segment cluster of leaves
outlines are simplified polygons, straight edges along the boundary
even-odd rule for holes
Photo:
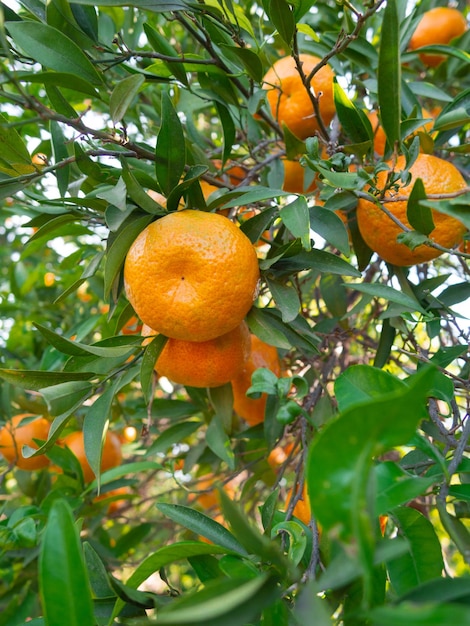
[[[448,157],[467,175],[470,119],[468,32],[456,46],[430,47],[448,58],[427,77],[416,53],[406,52],[407,42],[426,3],[408,15],[403,0],[360,3],[263,2],[108,1],[22,0],[17,10],[1,3],[0,43],[3,78],[0,88],[0,196],[5,222],[0,230],[1,406],[2,419],[24,410],[50,417],[50,437],[41,447],[57,469],[31,474],[4,467],[0,603],[5,624],[17,626],[33,616],[32,624],[88,626],[121,623],[202,624],[292,624],[341,622],[352,625],[470,623],[468,604],[469,507],[469,332],[461,312],[469,295],[466,253],[448,254],[433,263],[406,270],[383,264],[365,245],[355,223],[355,204],[385,162],[373,153],[373,134],[365,110],[379,105],[390,152],[397,145],[411,163],[421,149]],[[256,214],[240,226],[255,244],[261,237],[261,296],[247,317],[251,331],[280,350],[287,373],[278,379],[266,369],[256,372],[249,394],[268,394],[265,423],[249,429],[233,415],[230,386],[211,390],[179,388],[155,379],[153,367],[161,345],[157,340],[143,348],[141,338],[126,331],[133,314],[122,290],[122,267],[129,245],[145,226],[181,204],[203,210],[250,208]],[[312,52],[329,63],[338,77],[333,90],[338,120],[303,143],[272,118],[261,84],[264,72],[280,55]],[[101,443],[106,429],[121,430],[128,423],[143,431],[139,441],[125,445],[125,464],[100,475]],[[283,192],[283,158],[301,157],[311,179],[316,173],[322,206],[313,197]],[[235,502],[220,488],[221,523],[198,503],[197,479],[209,474],[218,485],[237,479]],[[87,454],[98,480],[86,486],[77,459],[55,444],[64,433],[83,427]],[[434,202],[419,194],[410,208],[409,246],[423,240]],[[468,193],[439,203],[439,209],[458,217],[470,228]],[[400,141],[422,127],[421,106],[442,106],[431,133]],[[308,526],[292,515],[305,483],[314,516]],[[218,159],[225,167],[237,163],[247,174],[238,186],[219,179]],[[283,465],[274,469],[267,462],[269,451],[287,443],[294,444]],[[107,511],[119,487],[129,489],[117,514]],[[159,572],[160,585],[143,592],[140,585]],[[221,188],[205,199],[200,180]],[[286,494],[292,486],[300,487],[287,507]],[[156,202],[147,191],[161,192],[166,202]],[[347,228],[335,212],[347,215]]]

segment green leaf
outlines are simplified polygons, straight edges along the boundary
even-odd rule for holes
[[[61,383],[39,390],[46,402],[50,415],[57,416],[74,409],[74,407],[78,408],[91,394],[93,390],[93,386],[90,382],[73,380],[75,381]]]
[[[400,507],[393,512],[393,516],[398,525],[399,533],[407,539],[409,546],[409,553],[390,562],[387,566],[391,584],[397,594],[401,595],[410,591],[420,584],[433,579],[440,577],[444,566],[440,542],[430,521],[414,508],[406,507]]]
[[[162,121],[160,130],[157,137],[156,150],[156,162],[155,164],[157,180],[164,194],[168,196],[173,189],[177,186],[183,173],[186,160],[186,155],[185,140],[181,123],[177,113],[168,94],[164,92],[162,94]]]
[[[103,347],[96,345],[87,345],[77,341],[72,341],[37,323],[33,324],[41,333],[51,345],[61,352],[73,356],[84,356],[89,354],[105,358],[122,357],[128,355],[132,348],[128,345]]]
[[[280,595],[273,579],[267,574],[262,574],[254,578],[244,579],[219,579],[206,583],[203,589],[180,599],[160,610],[158,620],[162,625],[173,626],[192,626],[196,624],[204,624],[204,626],[217,626],[222,623],[228,626],[241,626],[251,622],[261,611],[264,606]]]
[[[397,465],[391,462],[383,462],[375,467],[375,476],[377,480],[377,492],[376,511],[377,515],[386,513],[399,506],[407,503],[426,492],[429,488],[439,480],[439,477],[434,477],[422,478],[408,474]]]
[[[377,368],[382,368],[387,362],[390,356],[394,341],[398,330],[392,325],[389,318],[383,319],[379,342],[376,352],[373,365]]]
[[[379,53],[378,78],[378,98],[382,125],[390,147],[394,146],[395,142],[400,141],[401,95],[401,70],[400,47],[400,27],[396,0],[388,0],[382,13],[382,22]]]
[[[417,300],[412,296],[401,292],[389,286],[381,284],[372,284],[364,283],[360,284],[356,283],[345,283],[345,286],[370,295],[375,297],[382,298],[399,305],[403,307],[407,310],[419,312],[425,315],[425,311],[421,306]]]
[[[357,108],[344,91],[335,78],[334,83],[334,96],[335,108],[341,125],[347,135],[352,143],[371,142],[372,136],[372,128],[370,123],[366,116],[360,111]]]
[[[162,335],[157,335],[146,347],[141,361],[140,379],[142,392],[147,403],[149,402],[152,394],[153,384],[155,376],[155,366],[158,359],[167,342],[167,338]]]
[[[207,516],[189,507],[164,503],[157,503],[157,508],[168,518],[197,534],[205,537],[224,549],[241,555],[246,556],[247,552],[241,543],[235,538],[231,532]]]
[[[167,452],[172,445],[182,442],[187,437],[201,427],[201,422],[197,421],[186,421],[172,425],[167,428],[162,434],[158,435],[151,445],[146,451],[146,456],[150,456],[155,454]]]
[[[417,178],[414,184],[407,203],[407,218],[411,226],[417,231],[426,235],[429,235],[435,226],[432,215],[431,209],[420,204],[420,200],[426,199],[426,194],[423,182],[421,178]]]
[[[166,38],[161,35],[157,30],[151,27],[148,23],[144,23],[143,26],[144,31],[152,48],[157,52],[168,57],[174,57],[175,59],[179,58],[175,49]],[[178,81],[184,85],[188,85],[188,80],[183,63],[164,61],[165,65],[171,73]]]
[[[377,607],[371,610],[367,615],[375,626],[397,626],[397,624],[406,624],[406,626],[470,626],[470,608],[457,604],[438,604],[432,603],[420,604],[416,604],[409,602],[405,602],[398,605],[393,605]]]
[[[289,549],[288,554],[289,558],[295,565],[299,564],[303,557],[307,546],[307,540],[304,528],[298,523],[295,521],[292,520],[284,522],[280,522],[273,527],[271,531],[271,537],[273,538],[280,534],[286,533],[289,537]]]
[[[333,246],[346,256],[350,257],[350,247],[348,233],[346,228],[340,217],[331,210],[320,206],[314,206],[309,208],[310,218],[310,228],[316,233],[325,239]]]
[[[85,565],[78,531],[75,525],[71,509],[66,501],[58,499],[52,505],[42,539],[39,558],[39,580],[41,601],[47,626],[63,626],[65,614],[68,626],[95,626],[95,621],[89,581]]]
[[[306,199],[304,196],[298,196],[295,200],[281,209],[280,214],[281,219],[293,236],[301,240],[303,248],[308,251],[311,250],[310,229],[310,222],[309,211]]]
[[[51,139],[54,163],[58,164],[67,159],[69,155],[67,149],[67,141],[61,127],[58,122],[51,120],[50,125]],[[70,165],[63,165],[54,171],[56,177],[59,190],[61,196],[65,196],[68,189],[70,170]]]
[[[114,283],[120,272],[129,248],[138,235],[154,218],[150,215],[139,216],[131,215],[123,224],[107,249],[104,278],[104,296],[108,296]]]
[[[282,283],[278,281],[267,279],[267,283],[275,302],[281,313],[283,322],[288,323],[294,320],[299,314],[301,305],[297,291],[293,286]]]
[[[389,373],[366,365],[359,364],[350,366],[339,375],[335,382],[334,389],[339,410],[342,412],[357,404],[378,398],[389,393],[399,392],[404,389],[406,383]]]
[[[22,138],[14,128],[8,126],[9,124],[8,119],[0,114],[0,160],[5,162],[11,169],[11,176],[24,173],[31,173],[35,171],[35,167],[31,164],[31,157]]]
[[[359,404],[354,404],[345,410],[335,419],[329,422],[313,441],[310,448],[307,464],[307,484],[312,510],[322,527],[327,530],[337,526],[346,536],[353,532],[352,510],[353,492],[358,479],[356,473],[358,460],[367,455],[370,468],[375,456],[394,446],[406,444],[413,435],[419,422],[426,416],[425,401],[434,376],[433,369],[426,369],[410,378],[406,387]],[[331,450],[336,451],[333,456]]]
[[[93,372],[72,373],[62,372],[53,372],[37,370],[22,370],[0,369],[0,378],[12,385],[31,391],[40,391],[47,387],[57,385],[61,383],[76,381],[86,381],[93,377]]]
[[[340,318],[347,317],[346,313],[348,304],[344,285],[340,276],[336,275],[322,274],[320,281],[320,290],[329,313],[334,317]]]
[[[270,259],[260,261],[260,265],[261,269],[269,269],[270,267],[281,274],[310,269],[318,272],[331,273],[345,276],[360,277],[360,272],[347,262],[338,256],[323,250],[313,249],[309,251],[303,251],[291,256],[283,256],[278,259]]]
[[[126,586],[136,589],[153,574],[167,565],[184,559],[188,559],[194,556],[210,554],[226,554],[226,549],[220,546],[199,542],[187,541],[189,542],[179,542],[160,548],[155,552],[143,560],[126,582]],[[116,602],[110,621],[112,621],[121,611],[125,603],[120,598]]]
[[[221,44],[220,46],[226,56],[243,68],[253,80],[259,83],[263,77],[263,67],[259,56],[252,50],[248,48],[244,48],[233,45]]]
[[[221,418],[216,414],[212,419],[207,429],[205,438],[207,445],[217,457],[226,463],[231,470],[234,470],[236,465],[234,452],[231,448],[231,441],[226,432]]]
[[[99,490],[100,485],[101,463],[103,445],[106,434],[112,404],[120,380],[118,380],[99,396],[88,409],[85,416],[83,427],[84,444],[85,454],[89,464],[95,476],[96,476]]]
[[[268,8],[267,12],[270,20],[278,31],[279,34],[285,43],[290,47],[295,31],[295,19],[294,14],[290,5],[286,0],[269,0]]]
[[[134,98],[137,94],[145,81],[144,77],[140,74],[134,74],[117,83],[112,92],[110,98],[110,111],[113,124],[120,122],[125,115]]]
[[[59,30],[43,23],[27,20],[19,22],[8,22],[6,26],[16,44],[20,46],[26,54],[42,65],[59,72],[74,74],[85,80],[98,85],[102,83],[101,77],[87,57],[77,45]]]
[[[216,101],[215,105],[222,125],[223,135],[223,162],[225,163],[230,156],[232,148],[236,138],[236,128],[231,114],[228,108]]]

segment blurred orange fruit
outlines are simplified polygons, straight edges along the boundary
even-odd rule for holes
[[[305,524],[309,525],[312,516],[311,511],[309,499],[305,483],[304,483],[301,497],[296,504],[293,510],[293,515]],[[291,501],[294,496],[294,491],[292,487],[288,492],[286,499],[286,510],[287,510]]]
[[[259,270],[256,252],[250,241],[236,225],[221,215],[195,210],[184,210],[168,214],[153,222],[140,233],[129,249],[125,262],[124,273],[124,284],[127,297],[142,321],[156,331],[168,337],[189,341],[206,341],[225,334],[240,324],[251,307],[256,296],[259,278]]]
[[[263,88],[267,90],[267,98],[273,115],[280,125],[285,124],[293,134],[302,139],[312,136],[319,130],[318,120],[308,90],[304,84],[298,71],[293,57],[287,56],[276,61],[263,78]],[[335,114],[333,91],[333,83],[334,73],[329,65],[325,65],[314,75],[310,83],[310,88],[314,96],[318,98],[321,117],[325,126],[330,123]],[[318,64],[321,59],[309,54],[300,54],[299,57],[303,73],[307,77]]]
[[[440,44],[449,44],[452,40],[461,35],[467,30],[468,26],[467,22],[464,16],[458,9],[449,7],[436,7],[424,13],[415,30],[410,40],[409,45],[409,50],[415,50],[425,46]],[[423,63],[429,67],[435,67],[445,60],[446,56],[426,53],[422,53],[418,55]]]
[[[408,266],[429,261],[441,255],[441,251],[423,244],[412,250],[402,243],[397,242],[397,236],[404,231],[374,203],[361,198],[358,203],[357,210],[358,226],[362,236],[368,246],[386,261],[398,266]],[[411,179],[410,183],[399,188],[398,192],[386,191],[386,198],[395,195],[408,197],[417,178],[422,178],[426,194],[440,194],[454,192],[466,187],[466,182],[456,167],[449,162],[434,156],[421,153],[410,169]],[[428,236],[431,240],[447,248],[452,248],[461,241],[466,230],[464,225],[454,218],[433,209],[432,214],[435,227]],[[411,228],[407,218],[407,201],[387,202],[384,206],[406,226]],[[381,171],[377,178],[377,188],[383,189],[387,180],[387,171]],[[398,171],[405,168],[405,158],[401,155],[397,160],[395,168]]]
[[[22,447],[26,445],[37,450],[39,446],[34,442],[34,439],[46,441],[48,437],[50,426],[49,421],[42,417],[38,417],[27,413],[23,413],[15,416],[0,429],[0,451],[7,461],[20,469],[27,470],[35,470],[43,468],[49,465],[50,461],[45,455],[41,455],[27,458],[23,457],[22,452]],[[29,422],[28,418],[36,418]]]
[[[254,335],[251,335],[251,347],[250,354],[240,374],[231,380],[234,400],[234,411],[249,424],[253,426],[264,421],[266,403],[267,399],[266,394],[262,394],[260,398],[255,399],[247,397],[246,392],[251,385],[252,375],[255,370],[262,367],[271,370],[276,376],[280,376],[281,372],[281,365],[278,353],[276,348],[264,342]]]
[[[195,387],[216,387],[227,383],[241,371],[250,353],[250,335],[247,324],[244,321],[234,329],[216,338],[201,342],[187,341],[169,338],[155,364],[155,369],[160,376],[164,376],[175,383]],[[145,324],[141,333],[145,337],[157,334]]]
[[[65,445],[71,450],[78,460],[82,469],[85,483],[93,481],[95,476],[90,466],[85,453],[84,436],[82,431],[74,431],[61,440],[61,445]],[[122,461],[122,455],[121,442],[117,434],[108,430],[106,434],[102,450],[101,465],[101,473],[107,470],[120,465]]]

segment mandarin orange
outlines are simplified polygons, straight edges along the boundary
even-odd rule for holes
[[[308,89],[304,84],[300,75],[293,57],[289,56],[278,59],[263,77],[263,88],[267,90],[267,98],[273,115],[280,125],[285,124],[294,135],[301,139],[314,135],[320,128],[313,104]],[[310,89],[314,96],[318,98],[320,115],[324,124],[328,126],[335,114],[333,90],[333,83],[334,73],[329,65],[324,65],[314,75],[310,83]],[[317,57],[309,54],[300,54],[299,57],[303,73],[307,77],[321,60]]]
[[[74,431],[61,440],[61,445],[65,445],[71,450],[78,460],[81,466],[85,483],[91,482],[95,477],[94,473],[88,461],[85,451],[84,436],[82,431]],[[122,461],[122,455],[121,442],[117,434],[108,430],[106,434],[102,449],[101,466],[101,473],[107,470],[120,465]]]
[[[281,372],[281,366],[279,356],[275,347],[264,342],[254,335],[251,335],[251,349],[249,357],[239,375],[231,380],[234,400],[234,411],[249,424],[253,426],[264,421],[267,397],[264,393],[260,398],[251,398],[246,395],[246,392],[252,383],[252,375],[255,370],[262,367],[271,370],[276,376],[280,376]]]
[[[202,342],[187,341],[169,338],[155,365],[155,369],[160,376],[164,376],[174,382],[183,385],[195,387],[216,387],[227,383],[241,371],[250,353],[250,335],[247,324],[243,322],[234,329],[216,338]],[[145,325],[142,330],[142,335],[146,337],[156,334],[151,328]]]
[[[398,266],[408,266],[429,261],[441,255],[441,251],[425,244],[420,245],[412,250],[404,244],[397,242],[397,236],[404,231],[376,203],[360,198],[357,208],[358,226],[362,236],[368,246],[386,261]],[[426,194],[443,194],[457,191],[466,187],[466,182],[456,167],[449,162],[434,156],[421,153],[409,170],[412,177],[410,183],[399,188],[398,192],[386,191],[386,197],[409,195],[417,178],[422,178]],[[447,248],[452,248],[461,241],[465,232],[465,226],[456,219],[433,209],[432,214],[435,227],[428,236],[430,240]],[[385,207],[408,228],[411,228],[407,218],[407,200],[385,203]],[[377,187],[383,190],[387,179],[387,171],[381,171],[377,178]],[[405,166],[405,158],[401,155],[397,160],[395,170],[402,170]]]
[[[22,453],[22,448],[26,445],[37,450],[39,446],[34,441],[35,439],[43,441],[47,440],[50,427],[49,421],[42,417],[39,417],[26,413],[15,416],[0,429],[0,452],[8,462],[23,470],[34,470],[41,469],[49,465],[50,462],[46,455],[41,455],[25,458]],[[36,418],[29,421],[29,418]]]
[[[225,334],[240,324],[252,305],[257,293],[259,270],[255,249],[249,240],[238,227],[224,216],[196,210],[184,210],[168,214],[147,226],[138,236],[129,249],[125,262],[124,273],[124,284],[127,297],[142,321],[156,331],[168,337],[190,341],[206,341]]]
[[[455,38],[461,36],[468,28],[468,24],[464,16],[458,9],[450,7],[436,7],[423,14],[410,40],[409,45],[409,50],[415,50],[425,46],[437,44],[448,44]],[[447,58],[442,55],[422,53],[419,56],[424,65],[430,67],[436,67]]]

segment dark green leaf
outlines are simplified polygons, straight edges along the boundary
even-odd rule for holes
[[[175,62],[171,61],[164,61],[165,65],[171,73],[182,84],[187,85],[188,81],[184,64],[176,62],[179,57],[175,49],[166,38],[161,35],[157,30],[151,27],[148,23],[144,23],[143,26],[144,30],[150,44],[156,52],[168,57],[175,57]]]
[[[370,284],[364,283],[360,284],[356,283],[345,283],[345,286],[370,295],[375,297],[382,298],[399,305],[407,310],[416,311],[424,314],[425,312],[417,300],[412,296],[404,293],[386,285],[378,284]]]
[[[395,142],[400,141],[401,95],[401,81],[400,36],[400,28],[396,0],[388,0],[383,12],[379,54],[378,79],[378,96],[381,121],[390,147],[394,146]]]
[[[67,502],[63,500],[56,500],[52,506],[42,539],[39,560],[39,581],[42,604],[47,626],[63,626],[65,614],[67,617],[67,624],[71,626],[95,626],[90,586],[84,560],[78,532],[75,526],[72,512]]]
[[[35,167],[31,164],[31,158],[24,142],[22,138],[14,128],[8,127],[8,120],[4,116],[0,114],[0,159],[6,163],[11,169],[10,175],[15,176],[18,174],[31,173],[35,171]]]
[[[470,607],[454,604],[438,604],[432,603],[420,604],[416,604],[409,602],[405,602],[398,605],[376,607],[369,612],[369,616],[375,626],[395,626],[398,624],[406,624],[406,626],[470,626]]]
[[[407,205],[407,218],[411,226],[416,230],[428,236],[435,226],[432,215],[431,209],[420,204],[420,200],[426,199],[426,195],[423,182],[421,178],[417,178],[411,191]]]
[[[187,437],[201,427],[201,422],[197,421],[185,421],[180,423],[172,425],[156,438],[146,452],[146,455],[150,456],[154,454],[167,452],[169,448],[175,444],[180,443]]]
[[[155,374],[155,366],[158,359],[167,342],[167,338],[162,335],[157,335],[146,347],[142,359],[140,374],[140,378],[142,390],[147,403],[150,400],[152,392],[152,387]]]
[[[356,472],[358,460],[367,455],[371,466],[373,457],[393,446],[407,443],[415,431],[418,423],[426,416],[425,400],[434,375],[433,369],[423,371],[410,378],[407,386],[390,393],[351,406],[341,413],[339,417],[328,423],[315,438],[310,448],[307,466],[307,484],[312,510],[322,527],[329,529],[340,524],[343,531],[347,536],[353,530],[351,517],[353,490],[357,480]],[[330,453],[334,448],[335,454]]]
[[[93,403],[88,409],[85,416],[83,427],[84,445],[86,457],[91,468],[97,480],[99,490],[100,484],[100,479],[102,450],[110,415],[111,407],[119,381],[115,381],[117,382],[104,391]]]
[[[16,43],[32,58],[43,65],[59,72],[74,74],[93,84],[99,84],[103,81],[93,65],[82,51],[79,46],[58,30],[46,24],[27,20],[19,22],[10,22],[5,25]]]
[[[200,512],[185,506],[162,503],[158,503],[157,508],[168,518],[199,535],[203,536],[226,550],[247,556],[247,552],[241,543],[235,538],[231,532],[210,518]]]
[[[293,236],[301,240],[303,248],[308,251],[311,250],[310,231],[310,224],[309,211],[306,199],[304,196],[298,196],[293,202],[283,207],[280,211],[280,216],[287,229],[291,232]]]
[[[334,99],[336,111],[340,122],[351,142],[356,143],[371,141],[372,137],[372,128],[370,123],[366,116],[360,112],[349,98],[335,78],[334,85]]]
[[[288,323],[295,319],[299,314],[301,306],[298,294],[296,290],[292,285],[288,285],[274,280],[267,279],[267,283],[276,304],[281,312],[283,322]]]
[[[174,107],[167,93],[162,92],[162,122],[160,130],[158,134],[156,146],[156,176],[159,184],[164,194],[168,195],[178,184],[184,169],[186,158],[185,140],[180,120]]]
[[[286,0],[269,0],[269,5],[268,14],[269,18],[279,33],[284,42],[289,46],[291,45],[295,29],[295,21],[294,14],[290,5]]]
[[[235,470],[235,458],[233,450],[231,448],[231,443],[230,439],[225,431],[222,421],[218,415],[215,415],[212,419],[206,431],[206,442],[208,446],[216,456],[226,463],[231,470]]]
[[[442,555],[440,542],[430,521],[414,508],[406,507],[400,507],[393,512],[393,516],[398,525],[399,531],[407,540],[409,545],[409,553],[391,562],[387,565],[391,584],[395,591],[399,595],[409,592],[419,584],[440,577],[444,565]]]
[[[377,398],[387,394],[402,390],[404,387],[405,383],[396,377],[389,373],[366,365],[351,365],[339,375],[335,382],[334,390],[339,409],[342,412],[359,403]]]
[[[64,382],[81,381],[86,381],[93,377],[93,373],[89,372],[75,373],[57,372],[53,372],[37,370],[22,370],[0,369],[0,378],[15,386],[32,391],[38,391],[50,386],[54,386]]]

